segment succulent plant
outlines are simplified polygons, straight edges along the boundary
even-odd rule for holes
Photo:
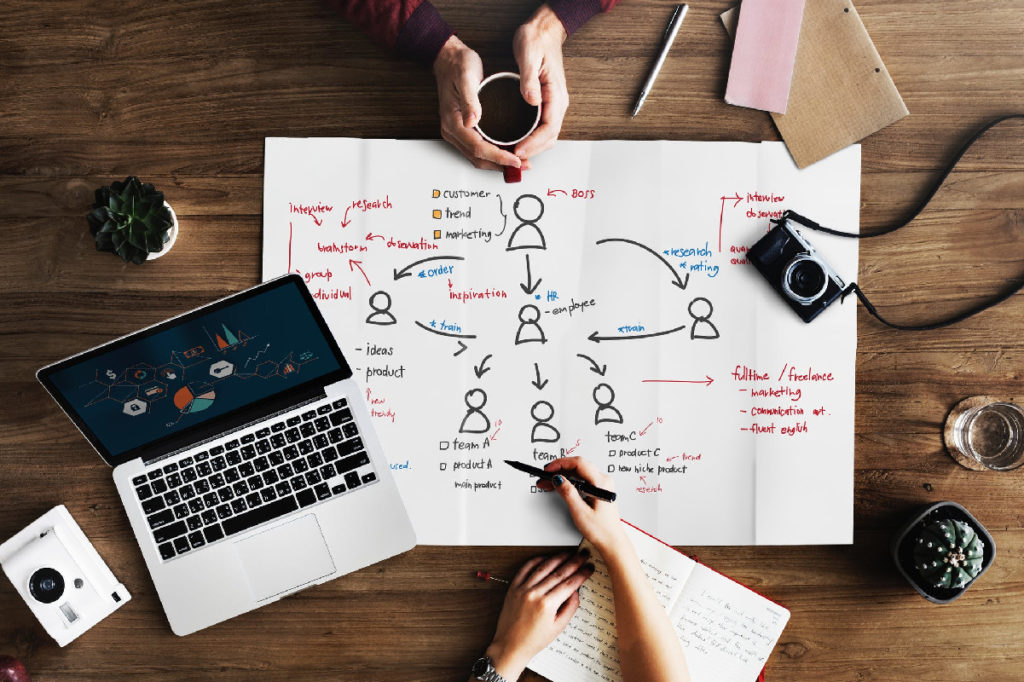
[[[963,521],[948,519],[941,519],[927,524],[921,529],[913,543],[914,566],[921,578],[934,588],[955,589],[963,588],[981,572],[984,556],[984,543],[972,527]]]
[[[165,205],[163,193],[156,190],[152,184],[142,183],[136,176],[129,176],[122,182],[114,182],[95,191],[96,202],[87,217],[91,233],[94,237],[97,250],[114,252],[125,261],[140,264],[145,261],[150,253],[161,251],[169,239],[173,221],[170,209]]]

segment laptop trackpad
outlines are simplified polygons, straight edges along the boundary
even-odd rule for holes
[[[292,590],[335,572],[335,566],[315,515],[309,514],[302,517],[253,536],[235,544],[236,551],[242,562],[253,598],[259,602]]]

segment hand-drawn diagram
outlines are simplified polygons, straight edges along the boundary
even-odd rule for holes
[[[543,250],[547,248],[547,241],[541,229],[537,224],[544,212],[544,203],[538,196],[530,194],[525,194],[518,197],[513,204],[513,214],[519,222],[510,235],[507,248],[508,251],[527,249],[538,249]]]
[[[396,324],[397,320],[390,310],[392,302],[390,295],[385,291],[376,291],[370,298],[369,304],[372,311],[366,319],[367,324],[379,325],[383,326]]]
[[[554,407],[548,402],[544,400],[539,400],[530,408],[530,414],[534,422],[531,432],[531,443],[553,443],[557,442],[561,436],[557,428],[550,423],[554,416]]]
[[[690,336],[691,339],[706,339],[711,340],[719,338],[719,331],[710,318],[713,312],[713,306],[710,300],[704,297],[697,297],[692,300],[688,306],[688,311],[693,320]]]
[[[593,389],[593,399],[597,406],[594,421],[595,425],[603,423],[608,423],[623,424],[623,417],[621,413],[613,404],[615,397],[614,389],[606,383],[600,383]]]
[[[534,304],[526,304],[520,309],[518,314],[519,326],[516,333],[515,341],[515,345],[530,343],[546,343],[547,339],[539,323],[541,315],[540,311]]]
[[[486,433],[490,428],[490,420],[482,410],[487,401],[487,394],[481,389],[476,388],[467,392],[465,396],[465,402],[467,410],[459,429],[459,433],[471,433],[475,434]]]
[[[624,517],[679,544],[722,544],[846,542],[852,527],[852,448],[855,317],[850,306],[838,306],[808,326],[791,313],[746,263],[746,251],[785,208],[794,208],[829,224],[856,226],[859,197],[859,149],[854,148],[802,172],[796,169],[782,144],[641,142],[563,142],[517,186],[466,168],[438,143],[382,140],[267,140],[263,275],[296,272],[303,276],[365,388],[371,412],[422,543],[573,543],[575,531],[550,523],[562,510],[500,461],[507,458],[542,466],[557,457],[583,455],[614,479]],[[841,274],[856,274],[856,246],[812,238]],[[812,519],[798,510],[810,504],[818,511]]]

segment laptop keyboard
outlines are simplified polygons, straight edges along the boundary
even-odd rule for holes
[[[378,480],[345,399],[338,399],[295,415],[236,434],[226,442],[136,476],[132,482],[162,559],[168,560],[265,523],[296,510],[347,493]]]

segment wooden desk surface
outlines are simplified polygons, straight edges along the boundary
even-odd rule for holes
[[[8,583],[0,579],[0,653],[16,654],[40,680],[168,679],[457,680],[490,639],[503,593],[471,577],[478,567],[509,574],[536,548],[424,547],[181,640],[168,628],[106,468],[35,381],[34,370],[46,363],[259,281],[263,140],[265,136],[437,137],[436,97],[430,73],[380,50],[316,0],[269,0],[251,3],[178,0],[174,2],[7,0],[0,20],[0,316],[0,538],[7,538],[54,504],[64,502],[131,593],[133,601],[65,650],[51,642]],[[950,330],[913,334],[888,332],[860,311],[856,432],[855,545],[833,547],[685,547],[685,551],[790,607],[793,617],[768,665],[769,680],[1021,680],[1024,655],[1024,473],[975,473],[958,467],[943,451],[940,429],[947,409],[963,395],[1022,395],[1024,297]],[[912,115],[863,142],[862,228],[883,226],[908,211],[980,122],[1024,107],[1024,0],[860,0],[858,8]],[[565,51],[572,104],[562,134],[567,139],[778,140],[768,115],[722,103],[731,46],[716,17],[734,0],[693,2],[676,50],[637,120],[627,116],[672,6],[668,1],[627,0],[568,40]],[[965,308],[1024,275],[1024,124],[1001,129],[968,155],[924,216],[894,237],[862,243],[860,281],[893,319],[918,321]],[[918,506],[945,498],[963,503],[991,530],[999,550],[993,567],[963,598],[948,607],[925,603],[898,575],[886,552],[892,530]],[[181,238],[170,256],[139,268],[95,251],[84,220],[94,187],[135,173],[163,188],[181,220]],[[535,2],[438,0],[443,14],[483,56],[488,72],[510,66],[510,37]]]

